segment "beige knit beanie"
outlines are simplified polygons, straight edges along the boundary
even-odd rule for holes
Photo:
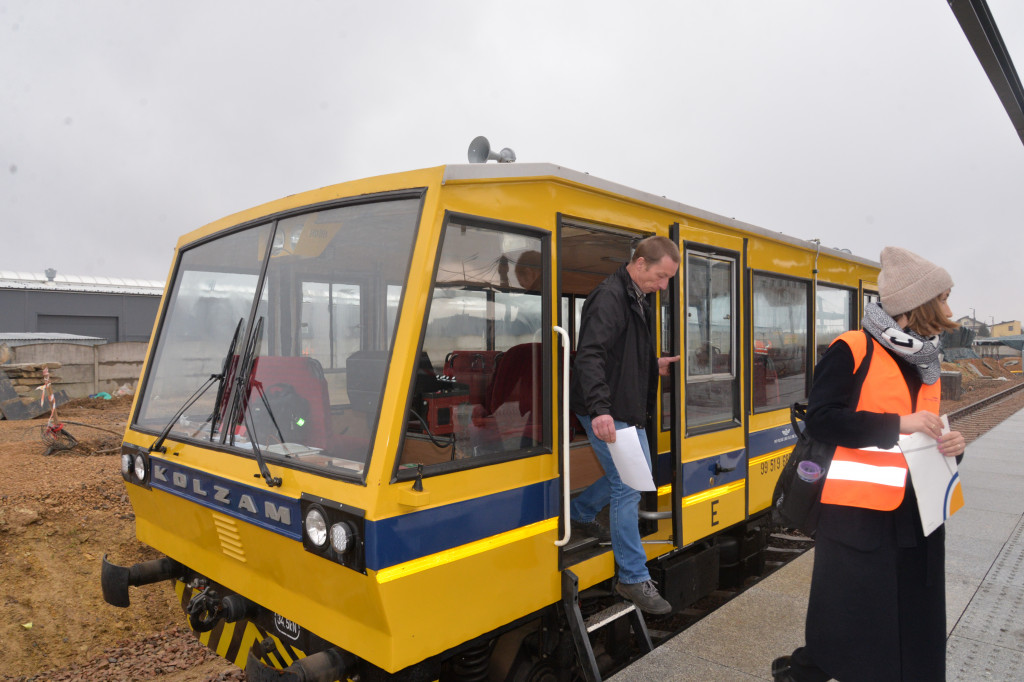
[[[897,247],[886,246],[880,254],[881,267],[878,282],[882,306],[886,313],[892,317],[908,312],[938,296],[953,286],[953,280],[946,270],[907,250]]]

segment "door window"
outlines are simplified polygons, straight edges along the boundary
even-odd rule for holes
[[[732,425],[738,421],[738,384],[734,351],[737,334],[735,307],[736,303],[736,259],[730,256],[686,250],[686,327],[685,336],[686,358],[686,425],[688,429],[724,424]]]

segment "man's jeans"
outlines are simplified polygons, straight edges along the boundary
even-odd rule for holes
[[[610,533],[615,560],[618,566],[620,582],[630,584],[645,582],[651,579],[646,564],[647,558],[642,544],[638,526],[641,493],[622,482],[616,469],[607,444],[593,434],[590,417],[577,414],[602,467],[605,475],[593,483],[572,501],[570,510],[572,519],[579,522],[591,522],[604,507],[610,504]],[[652,462],[644,429],[637,428],[638,436],[649,468]],[[615,420],[616,429],[627,428],[627,423]]]

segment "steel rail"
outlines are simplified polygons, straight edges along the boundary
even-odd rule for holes
[[[948,414],[948,420],[952,423],[973,413],[1002,401],[1024,388],[1024,383],[1020,383],[1005,390],[982,399],[976,402],[949,413]]]

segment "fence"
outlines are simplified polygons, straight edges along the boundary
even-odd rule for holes
[[[120,386],[127,384],[133,389],[137,386],[148,344],[143,342],[121,342],[94,346],[87,346],[63,343],[44,343],[18,346],[11,349],[12,353],[11,364],[29,364],[60,363],[60,368],[51,371],[61,380],[54,383],[54,390],[64,390],[70,398],[78,398],[102,392],[115,393]]]

